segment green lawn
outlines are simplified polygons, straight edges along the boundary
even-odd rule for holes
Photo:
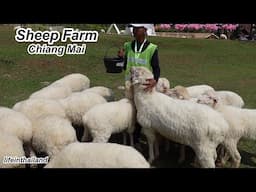
[[[235,91],[243,97],[247,108],[256,108],[256,101],[255,97],[256,93],[256,43],[250,42],[242,42],[226,40],[214,40],[184,39],[157,37],[149,37],[150,41],[159,45],[159,55],[161,70],[161,76],[168,78],[171,82],[171,86],[180,85],[188,86],[196,84],[207,84],[212,86],[218,90],[228,90]],[[98,43],[87,43],[87,51],[85,55],[66,55],[62,57],[52,56],[29,56],[26,51],[27,44],[14,42],[15,31],[11,27],[0,25],[0,106],[12,107],[17,102],[27,98],[30,94],[44,86],[45,81],[51,82],[67,74],[77,72],[85,74],[90,78],[92,86],[100,85],[109,87],[113,89],[116,95],[117,99],[122,97],[122,92],[116,88],[123,84],[124,74],[107,74],[103,63],[103,59],[106,50],[110,48],[109,55],[113,56],[125,41],[131,40],[130,36],[104,35],[100,34]],[[256,141],[242,140],[239,144],[239,149],[242,156],[242,163],[241,167],[256,167]],[[161,166],[173,167],[174,165],[168,158],[172,154],[168,154],[154,164]]]

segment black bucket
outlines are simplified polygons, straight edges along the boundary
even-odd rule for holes
[[[123,69],[124,61],[124,59],[119,57],[108,57],[106,56],[108,51],[107,51],[104,57],[104,63],[106,70],[107,73],[121,73]]]

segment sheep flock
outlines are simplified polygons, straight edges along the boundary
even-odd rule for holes
[[[192,158],[189,165],[199,168],[207,168],[226,167],[227,161],[231,167],[238,168],[242,158],[236,146],[241,138],[256,139],[256,110],[243,108],[245,104],[241,96],[231,90],[217,90],[209,85],[171,86],[169,80],[163,77],[159,78],[156,86],[150,91],[145,90],[145,85],[149,79],[153,79],[153,73],[144,67],[131,67],[131,80],[125,82],[123,88],[123,98],[117,100],[112,89],[102,86],[90,87],[91,81],[86,75],[78,73],[69,74],[34,92],[25,100],[17,102],[11,109],[0,105],[0,168],[36,168],[40,167],[49,168],[153,168],[155,159],[161,158],[162,149],[171,154],[174,153],[172,146],[178,149],[177,163],[181,164],[189,156],[186,149],[190,149]],[[11,162],[11,159],[47,159],[46,163],[38,164],[30,162],[23,163]],[[120,136],[119,140],[112,140],[116,136]]]

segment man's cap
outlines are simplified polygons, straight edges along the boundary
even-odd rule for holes
[[[147,29],[147,25],[145,24],[129,24],[128,27],[138,28],[142,28]]]

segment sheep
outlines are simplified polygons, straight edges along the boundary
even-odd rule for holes
[[[96,87],[89,88],[81,92],[92,92],[100,95],[104,97],[108,102],[110,101],[114,101],[114,95],[113,90],[110,89],[106,87],[100,86],[94,86]]]
[[[32,142],[33,150],[34,148],[37,153],[46,153],[50,158],[55,154],[59,152],[63,147],[73,142],[76,142],[77,140],[75,131],[70,122],[62,117],[55,115],[46,115],[38,118],[33,124],[34,133],[33,134]]]
[[[190,97],[195,98],[201,95],[207,91],[209,90],[213,90],[215,89],[208,85],[195,85],[193,86],[186,87],[187,90],[190,96]]]
[[[30,99],[36,98],[43,99],[60,99],[65,98],[70,95],[72,94],[72,89],[68,86],[58,83],[54,83],[37,91],[30,95]]]
[[[90,133],[93,139],[93,142],[108,142],[109,139],[112,133],[119,133],[126,130],[129,134],[130,138],[130,143],[133,147],[133,133],[135,128],[136,118],[135,108],[133,103],[129,99],[125,98],[115,102],[111,102],[98,105],[90,109],[83,117],[83,124],[88,132],[85,131],[83,136],[82,141],[88,140],[88,134]]]
[[[125,90],[125,94],[124,92],[125,95],[125,98],[132,100],[133,100],[133,89],[130,81],[125,81],[125,87],[124,85]]]
[[[208,95],[210,96],[216,94],[214,95],[218,96],[222,103],[222,104],[236,106],[234,107],[242,108],[244,106],[244,102],[241,96],[240,97],[237,93],[230,91],[214,91],[210,90],[212,91],[207,91],[202,95]]]
[[[171,89],[167,89],[165,93],[163,93],[173,98],[178,99],[185,100],[189,100],[196,103],[195,98],[191,98],[186,88],[187,87],[185,87],[178,85]],[[180,148],[180,153],[178,162],[181,163],[185,160],[185,145],[181,145]],[[156,151],[155,157],[157,157],[159,155],[159,151],[158,147],[159,139],[160,138],[160,143],[164,138],[164,137],[156,137],[155,151]],[[166,152],[168,152],[170,147],[169,144],[168,140],[166,140],[165,145]]]
[[[162,93],[166,92],[167,89],[170,89],[170,83],[168,79],[163,77],[162,77],[160,78],[159,78],[156,86],[156,90]]]
[[[98,104],[102,104],[107,102],[101,95],[91,92],[75,92],[77,93],[72,93],[69,97],[62,99],[58,100],[65,110],[66,115],[69,120],[75,125],[80,126],[83,124],[82,119],[83,116],[89,109]]]
[[[150,168],[150,166],[143,156],[135,149],[133,147],[121,145],[113,143],[81,143],[77,142],[68,145],[60,152],[52,158],[49,162],[44,168]]]
[[[76,92],[84,90],[90,87],[90,81],[88,77],[82,74],[78,73],[75,73],[67,75],[60,79],[52,83],[51,85],[58,84],[64,85],[65,86],[69,86],[71,88],[72,92]]]
[[[29,119],[23,114],[19,112],[13,110],[6,107],[0,107],[0,130],[5,132],[9,134],[17,136],[21,141],[26,142],[30,142],[30,141],[32,137],[32,125]]]
[[[137,112],[137,120],[145,130],[147,130],[148,134],[154,134],[154,132],[158,132],[172,141],[190,146],[196,154],[197,160],[201,167],[215,168],[215,159],[217,158],[216,149],[220,143],[224,143],[227,149],[233,158],[236,147],[225,142],[226,136],[230,130],[228,124],[221,114],[207,106],[195,103],[185,100],[179,100],[171,98],[164,94],[158,92],[153,88],[152,92],[146,92],[144,85],[147,79],[153,78],[153,74],[147,69],[143,67],[132,67],[131,70],[132,78],[132,82],[134,90],[134,99]],[[149,141],[149,162],[154,161],[154,153],[153,149],[154,139]]]
[[[190,100],[191,98],[186,88],[182,86],[178,85],[171,89],[166,89],[168,90],[164,93],[167,95],[173,98],[181,99]]]
[[[31,147],[32,129],[32,125],[29,119],[23,114],[6,107],[0,107],[0,131],[4,132],[8,134],[16,136],[23,142],[23,146],[26,153],[26,156],[30,156],[33,151],[32,151]]]
[[[30,119],[32,123],[37,120],[40,116],[47,115],[57,115],[61,117],[66,118],[66,115],[65,110],[61,104],[58,101],[49,99],[29,99],[17,103],[14,105],[12,109],[16,111],[18,111],[24,114]]]
[[[0,168],[25,168],[25,164],[19,164],[9,163],[5,160],[8,160],[8,156],[13,158],[16,157],[25,157],[25,152],[24,152],[21,140],[17,137],[13,135],[8,134],[1,131],[0,132]],[[6,157],[7,159],[5,159]]]
[[[198,99],[198,103],[207,105],[211,107],[217,111],[221,113],[228,123],[232,130],[229,135],[232,139],[230,145],[238,146],[237,145],[237,144],[242,137],[253,139],[256,139],[256,110],[254,109],[246,109],[244,108],[242,109],[234,106],[226,105],[222,103],[222,99],[216,94],[214,95],[203,95],[199,98]],[[239,152],[236,152],[236,158],[233,162],[233,166],[235,167],[239,167],[241,159]],[[224,164],[224,161],[222,161],[222,164]]]

